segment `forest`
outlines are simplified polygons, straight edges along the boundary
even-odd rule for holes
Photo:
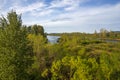
[[[22,25],[22,22],[21,15],[19,15],[14,11],[12,11],[7,14],[7,17],[2,16],[0,19],[0,80],[120,80],[120,32],[110,31],[104,30],[106,29],[101,29],[100,32],[95,31],[95,32],[91,34],[89,33],[84,33],[76,32],[72,33],[50,34],[45,33],[44,28],[43,26],[35,24],[30,26]],[[58,35],[61,37],[60,38],[56,44],[52,44],[48,42],[47,35]],[[106,40],[115,40],[115,42],[109,42]]]

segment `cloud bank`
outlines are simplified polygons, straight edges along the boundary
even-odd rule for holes
[[[120,30],[120,9],[120,2],[118,2],[115,4],[102,4],[98,6],[95,5],[91,2],[96,0],[53,0],[49,1],[45,0],[36,0],[32,2],[31,0],[0,0],[0,14],[4,14],[4,15],[12,9],[16,10],[18,14],[19,13],[22,13],[23,17],[23,24],[31,25],[32,24],[43,24],[41,25],[45,26],[45,31],[48,32],[75,32],[73,31],[82,32],[94,32],[94,30],[98,30],[101,28],[105,28],[109,30]],[[86,4],[90,3],[94,6],[88,5]]]

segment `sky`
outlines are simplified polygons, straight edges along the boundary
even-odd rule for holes
[[[18,14],[22,14],[22,20],[24,25],[33,25],[35,24],[42,25],[47,33],[52,33],[71,32],[80,32],[93,33],[95,30],[98,31],[102,28],[113,31],[120,31],[120,0],[0,0],[0,14],[6,16],[8,12],[12,11],[10,10],[15,10]]]

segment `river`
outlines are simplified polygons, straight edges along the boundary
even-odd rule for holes
[[[60,37],[61,36],[55,36],[47,35],[48,42],[49,42],[53,44],[57,43],[57,42]]]
[[[57,42],[60,37],[61,36],[57,36],[47,35],[48,42],[52,43],[53,44],[57,43]],[[103,41],[111,43],[115,43],[120,42],[119,40],[112,40],[107,39],[103,40]]]

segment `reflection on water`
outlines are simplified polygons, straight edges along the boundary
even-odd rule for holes
[[[48,42],[53,43],[51,44],[57,43],[57,42],[60,37],[61,36],[51,36],[49,35],[47,36]]]
[[[103,41],[115,43],[120,42],[119,40],[105,40]]]

